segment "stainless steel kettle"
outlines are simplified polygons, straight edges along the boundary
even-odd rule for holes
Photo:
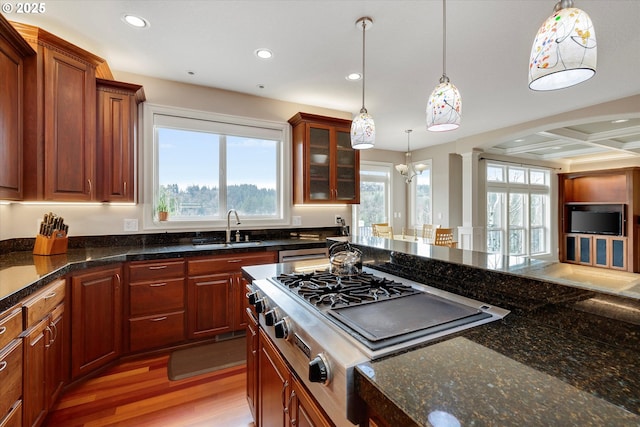
[[[330,268],[330,272],[335,275],[342,276],[356,275],[360,273],[362,268],[362,253],[359,249],[352,247],[349,242],[336,242],[329,248]]]

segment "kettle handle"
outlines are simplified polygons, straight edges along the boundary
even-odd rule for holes
[[[350,244],[349,242],[337,242],[335,243],[334,243],[330,246],[328,251],[330,256],[334,255],[338,250],[342,250],[344,249],[349,250],[351,249]]]

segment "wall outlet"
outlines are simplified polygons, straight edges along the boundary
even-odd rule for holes
[[[342,225],[342,219],[341,215],[335,215],[335,224],[338,225]]]
[[[292,225],[298,225],[296,226],[302,225],[302,223],[301,216],[292,216]]]
[[[123,227],[124,231],[129,231],[131,232],[138,231],[138,219],[124,219]]]

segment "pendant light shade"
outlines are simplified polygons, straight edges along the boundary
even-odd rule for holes
[[[456,129],[460,126],[462,103],[460,94],[457,88],[452,84],[447,76],[443,75],[440,80],[440,84],[436,87],[429,98],[427,106],[427,129],[430,131],[447,131]]]
[[[542,25],[538,31],[532,46],[529,67],[529,88],[538,91],[546,91],[569,87],[587,80],[596,73],[597,51],[596,37],[593,24],[588,14],[581,10],[573,7],[573,0],[562,0],[555,5],[554,12]]]
[[[375,144],[375,124],[373,118],[367,111],[365,107],[365,34],[367,29],[373,25],[372,18],[364,17],[356,20],[356,27],[362,30],[363,35],[362,52],[362,107],[359,114],[352,120],[351,131],[351,146],[355,149],[367,149],[372,148]]]
[[[428,101],[426,110],[427,120],[427,130],[436,132],[453,130],[459,128],[461,120],[462,102],[460,94],[457,88],[450,81],[446,74],[446,0],[443,0],[443,73],[439,83],[431,94]]]

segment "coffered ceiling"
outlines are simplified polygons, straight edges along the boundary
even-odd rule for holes
[[[501,154],[550,160],[568,158],[583,162],[591,156],[640,157],[640,107],[626,114],[627,123],[611,123],[617,117],[598,118],[554,125],[553,117],[572,111],[640,94],[640,32],[638,28],[640,0],[575,0],[575,5],[588,12],[594,23],[598,46],[598,69],[594,78],[573,87],[551,92],[533,92],[528,88],[527,73],[531,44],[540,25],[552,12],[555,0],[447,0],[447,31],[446,72],[463,96],[462,126],[454,131],[439,133],[427,132],[425,122],[426,100],[443,72],[443,24],[441,0],[279,0],[216,0],[204,1],[182,0],[47,0],[45,14],[3,13],[9,19],[39,26],[106,59],[117,76],[122,71],[338,110],[354,114],[361,108],[361,82],[349,82],[345,77],[350,73],[362,71],[362,33],[354,24],[359,17],[370,16],[375,24],[366,34],[366,107],[377,123],[376,148],[406,151],[406,129],[412,129],[411,146],[416,149],[455,141],[459,143],[479,135],[535,121],[548,120],[549,126],[510,139],[498,138],[483,149]],[[124,13],[136,13],[150,22],[149,29],[129,28],[121,19]],[[270,48],[275,55],[269,60],[259,60],[254,53],[257,48]]]

